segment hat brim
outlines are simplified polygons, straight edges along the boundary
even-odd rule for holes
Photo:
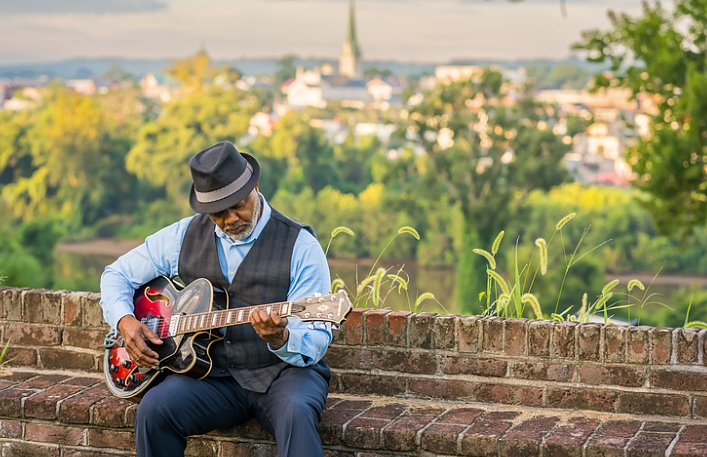
[[[245,185],[232,194],[222,199],[213,202],[205,203],[198,201],[193,184],[191,186],[189,200],[190,207],[197,213],[206,214],[211,214],[219,212],[234,206],[242,200],[254,189],[260,178],[260,167],[258,162],[252,155],[241,152],[240,153],[253,168],[253,172],[251,177]]]

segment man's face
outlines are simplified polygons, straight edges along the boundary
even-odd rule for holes
[[[227,209],[217,213],[209,214],[210,218],[222,231],[234,240],[240,240],[249,236],[254,230],[260,216],[261,204],[259,197],[259,188],[258,184],[245,198],[235,205]]]

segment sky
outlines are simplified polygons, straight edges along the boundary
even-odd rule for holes
[[[142,59],[184,58],[204,47],[215,60],[293,55],[304,57],[332,58],[338,56],[346,33],[348,1],[341,0],[0,0],[0,64],[37,63],[76,58],[103,58],[108,57]],[[612,9],[635,15],[640,13],[640,0],[566,0],[565,17],[559,0],[525,0],[519,3],[502,0],[357,0],[356,5],[357,32],[364,60],[392,60],[401,62],[440,63],[455,59],[482,59],[509,60],[541,58],[562,59],[572,55],[570,45],[580,39],[582,29],[608,29],[607,10]]]

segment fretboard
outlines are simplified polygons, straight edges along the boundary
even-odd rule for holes
[[[170,327],[169,332],[170,336],[190,333],[223,327],[249,323],[250,314],[254,311],[264,310],[269,314],[274,312],[281,316],[288,316],[291,312],[291,302],[282,302],[263,305],[250,306],[209,312],[184,315],[174,315],[170,320]]]

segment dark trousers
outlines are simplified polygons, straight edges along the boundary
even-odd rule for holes
[[[175,457],[184,455],[187,436],[203,434],[218,428],[226,428],[255,418],[263,428],[276,438],[279,457],[309,456],[323,457],[323,450],[317,428],[328,392],[328,383],[318,372],[310,368],[290,367],[282,371],[266,393],[257,393],[243,389],[232,377],[196,379],[181,375],[170,375],[144,395],[138,408],[135,426],[137,453],[138,457]]]

